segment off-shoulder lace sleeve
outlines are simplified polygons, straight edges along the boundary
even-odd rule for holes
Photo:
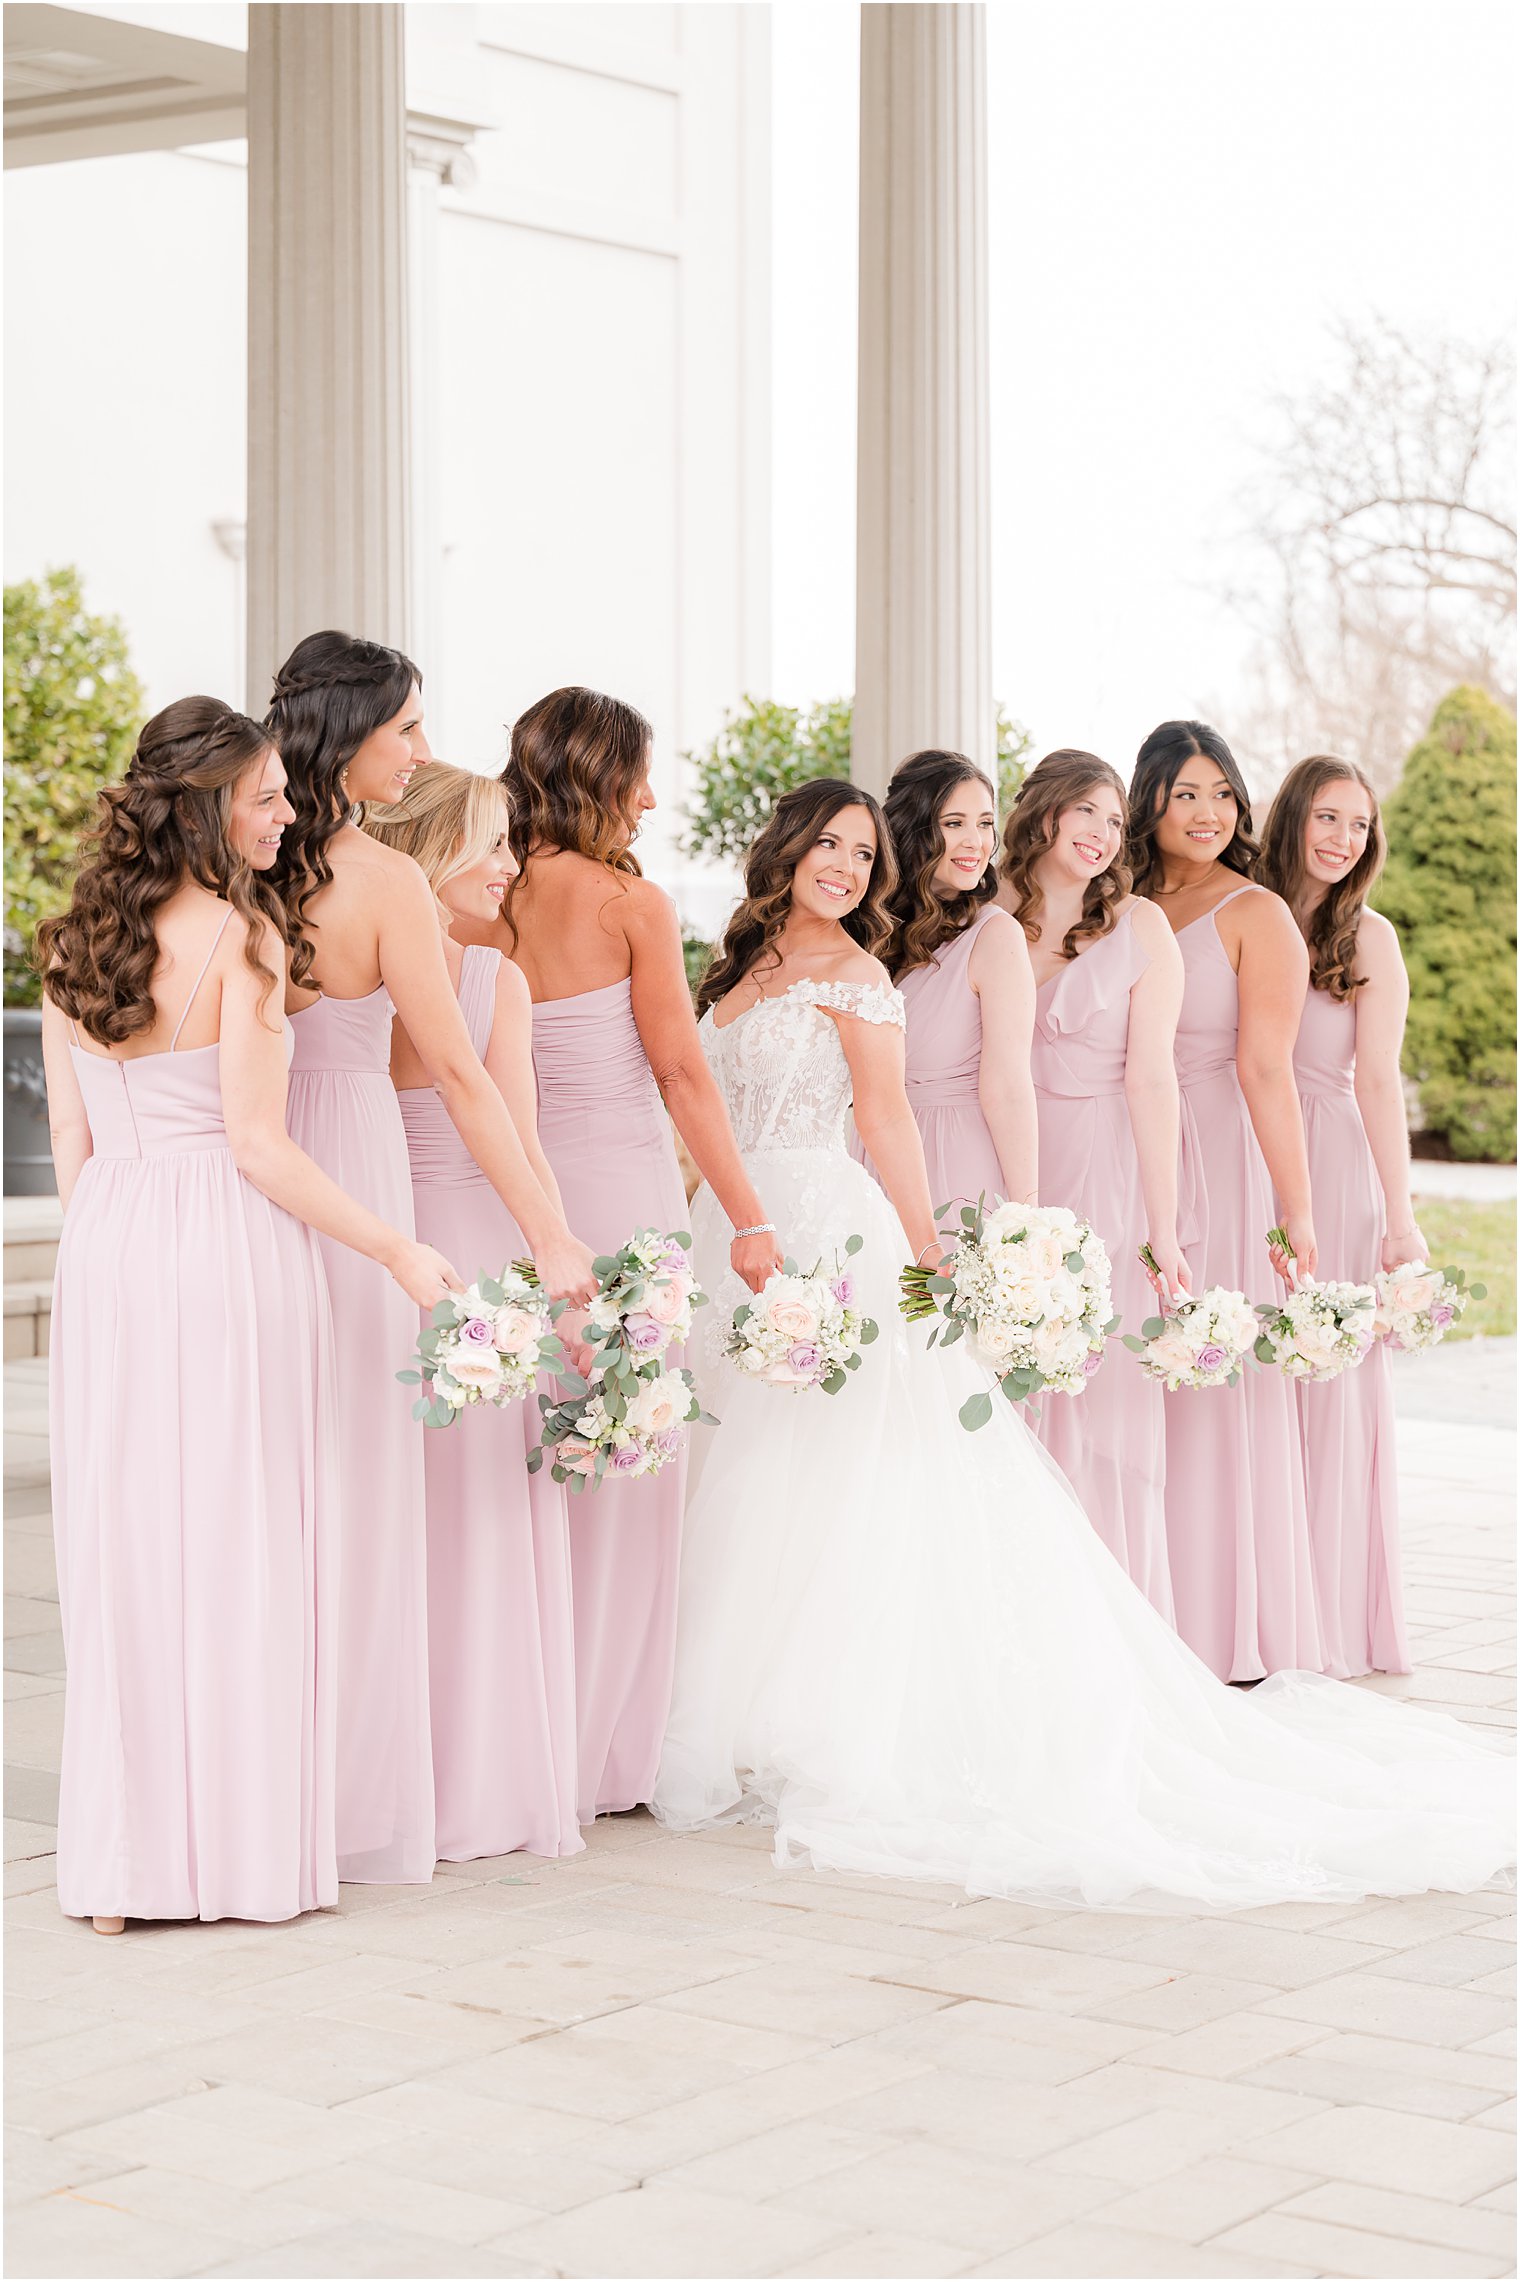
[[[807,1003],[851,1015],[868,1022],[906,1027],[905,1001],[898,989],[888,986],[802,980],[792,987],[795,995]]]

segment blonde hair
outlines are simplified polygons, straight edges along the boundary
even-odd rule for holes
[[[436,897],[449,879],[485,857],[500,834],[510,826],[511,808],[505,787],[498,781],[435,760],[418,769],[399,802],[380,808],[367,808],[362,819],[363,829],[375,839],[412,857],[422,869]]]

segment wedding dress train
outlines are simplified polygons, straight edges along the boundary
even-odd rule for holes
[[[687,1831],[744,1818],[775,1821],[777,1861],[954,1883],[973,1893],[1109,1906],[1171,1898],[1215,1908],[1477,1888],[1513,1861],[1513,1765],[1499,1741],[1455,1721],[1306,1673],[1279,1674],[1247,1694],[1218,1682],[1131,1584],[1016,1411],[999,1398],[988,1426],[967,1433],[956,1413],[989,1375],[961,1346],[926,1352],[927,1326],[906,1326],[896,1306],[907,1241],[890,1203],[845,1147],[850,1076],[831,1008],[851,1019],[902,1022],[896,991],[804,982],[701,1034],[748,1165],[788,1253],[803,1268],[840,1258],[852,1233],[865,1241],[850,1265],[860,1304],[881,1330],[842,1394],[793,1394],[744,1379],[721,1359],[722,1336],[743,1291],[727,1265],[730,1229],[707,1188],[692,1203],[696,1272],[710,1299],[690,1349],[703,1405],[723,1423],[695,1430],[681,1574],[674,1701],[652,1807],[666,1826]],[[1117,1345],[1103,1367],[1135,1368]]]

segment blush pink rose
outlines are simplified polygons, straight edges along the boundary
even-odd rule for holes
[[[671,1281],[657,1286],[647,1294],[644,1311],[658,1323],[670,1326],[682,1316],[686,1306],[687,1294],[673,1278]]]
[[[814,1312],[801,1300],[779,1297],[768,1306],[766,1320],[771,1328],[791,1342],[816,1340],[819,1326]]]

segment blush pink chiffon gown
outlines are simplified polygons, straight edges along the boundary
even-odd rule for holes
[[[555,1858],[584,1850],[575,1817],[575,1694],[567,1496],[546,1469],[530,1476],[525,1463],[540,1417],[531,1393],[523,1402],[468,1410],[449,1428],[424,1432],[431,1718],[438,1856],[461,1861],[519,1851]],[[469,1152],[434,1088],[407,1088],[398,1094],[409,1151],[417,1232],[471,1280],[525,1256],[523,1234]],[[472,1044],[484,1060],[492,1032],[501,953],[475,945],[464,950],[458,995]]]
[[[996,905],[987,905],[961,933],[942,944],[931,962],[904,975],[898,983],[907,1012],[906,1089],[924,1149],[932,1206],[974,1204],[982,1193],[990,1200],[1006,1197],[1007,1183],[978,1097],[982,1036],[980,1000],[968,981],[973,946],[987,926],[1018,924]]]
[[[1223,1680],[1249,1681],[1283,1669],[1326,1669],[1315,1602],[1302,1451],[1294,1386],[1278,1370],[1247,1364],[1237,1387],[1165,1394],[1167,1539],[1177,1630]],[[1185,970],[1184,1000],[1175,1045],[1181,1100],[1183,1243],[1195,1293],[1212,1284],[1240,1290],[1255,1304],[1281,1287],[1268,1259],[1265,1237],[1275,1218],[1271,1185],[1236,1072],[1238,982],[1215,923],[1217,911],[1242,894],[1267,892],[1246,884],[1176,935]]]
[[[1070,964],[1039,987],[1032,1057],[1038,1109],[1041,1203],[1065,1206],[1089,1221],[1108,1249],[1113,1271],[1113,1301],[1124,1330],[1137,1331],[1158,1304],[1136,1256],[1147,1232],[1140,1166],[1125,1093],[1130,991],[1150,963],[1126,909],[1108,934],[1087,944]],[[1099,1536],[1162,1616],[1175,1620],[1166,1528],[1166,1455],[1164,1397],[1116,1336],[1108,1345],[1102,1367],[1079,1396],[1044,1395],[1034,1424],[1039,1439],[1064,1472]]]
[[[675,1615],[686,1460],[684,1453],[653,1479],[580,1493],[569,1500],[578,1720],[579,1821],[645,1803],[652,1795],[673,1684]],[[569,1227],[599,1253],[618,1250],[639,1227],[670,1233],[689,1228],[689,1213],[667,1116],[633,1019],[631,981],[534,1005],[533,1038],[541,1143],[558,1182]]]
[[[394,1376],[415,1353],[418,1313],[407,1296],[379,1264],[323,1237],[336,1345],[338,1482],[342,1522],[342,1592],[337,1649],[337,1839],[340,1878],[359,1883],[429,1883],[434,1867],[434,1808],[428,1698],[423,1429],[411,1418],[409,1393]],[[292,1138],[350,1195],[405,1234],[414,1229],[410,1169],[401,1115],[388,1070],[393,1006],[383,986],[359,1000],[324,997],[291,1018],[295,1041],[287,1123]]]
[[[1393,1404],[1389,1356],[1378,1341],[1359,1365],[1325,1385],[1295,1385],[1304,1454],[1309,1524],[1326,1671],[1338,1677],[1411,1669],[1403,1619]],[[1356,1005],[1310,988],[1293,1059],[1304,1118],[1322,1279],[1371,1283],[1379,1269],[1386,1222],[1383,1194],[1354,1093]]]
[[[217,1045],[121,1060],[74,1044],[73,1055],[94,1146],[70,1200],[59,1246],[51,1339],[51,1444],[54,1527],[67,1678],[58,1832],[58,1901],[67,1916],[277,1921],[335,1902],[333,1623],[338,1520],[334,1493],[332,1335],[321,1259],[311,1233],[240,1176],[223,1128]]]

